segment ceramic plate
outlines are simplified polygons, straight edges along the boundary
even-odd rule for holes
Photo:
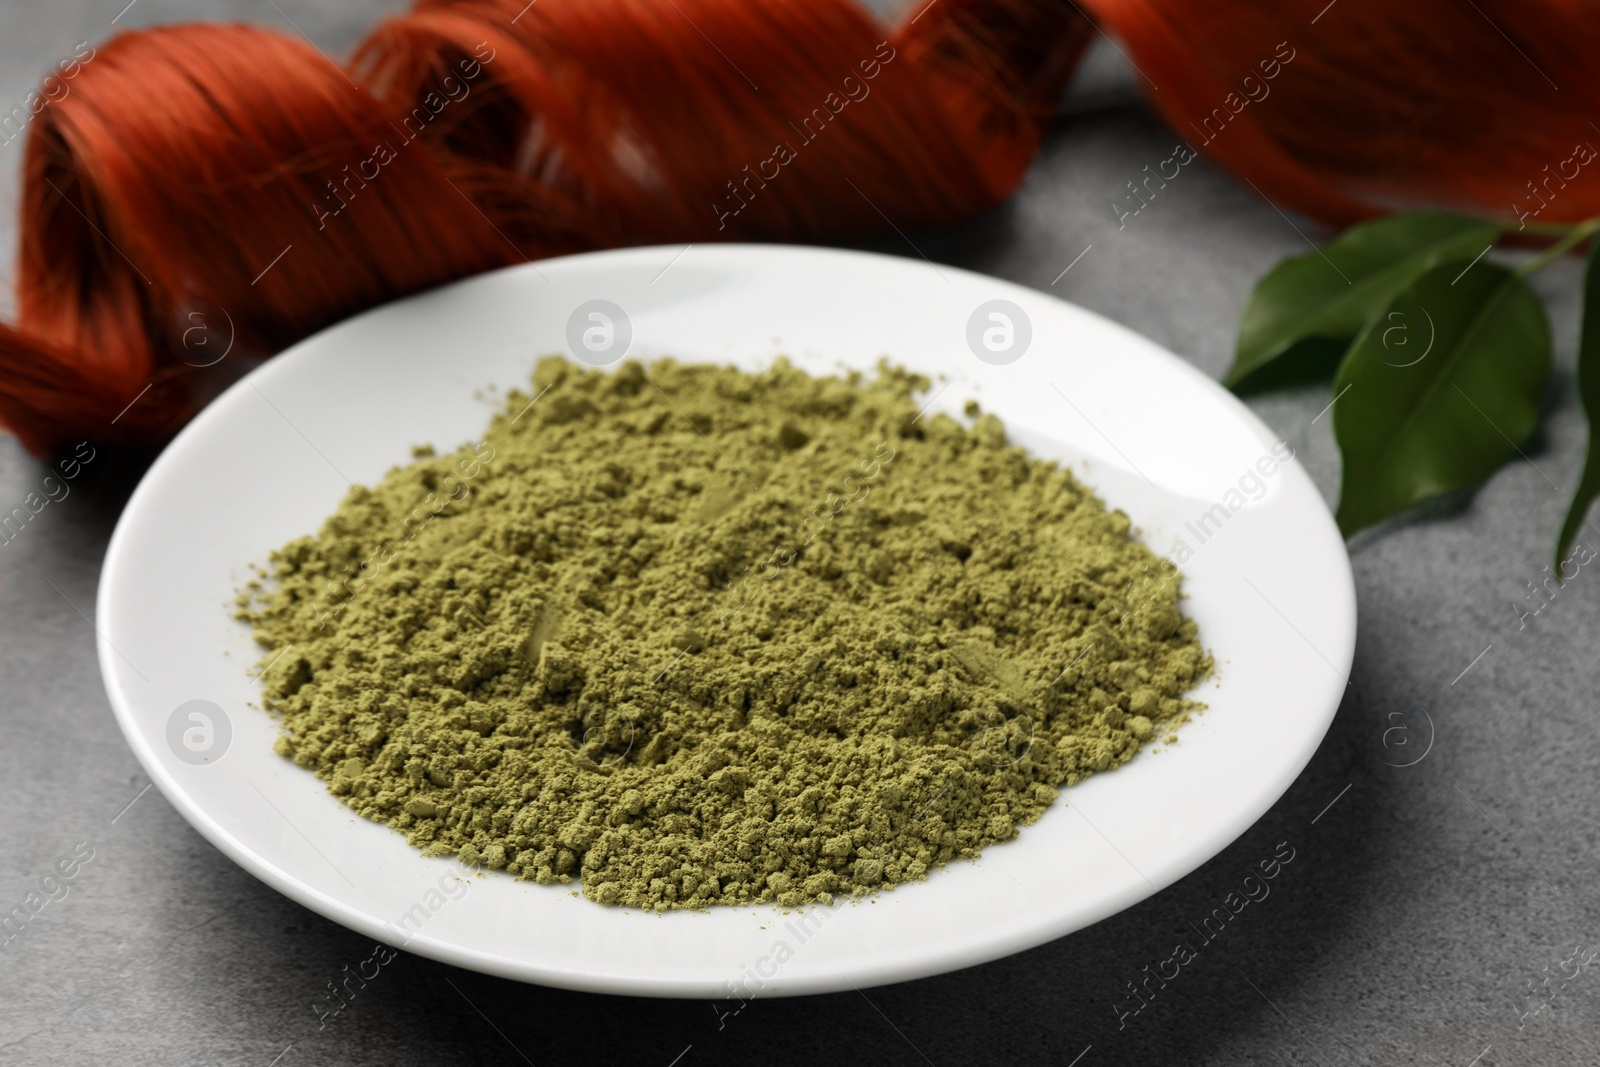
[[[789,246],[695,246],[615,251],[550,260],[482,276],[370,311],[307,340],[243,378],[176,437],[134,493],[110,543],[98,600],[100,662],[118,722],[154,784],[209,841],[264,882],[324,916],[382,942],[466,968],[531,982],[613,993],[708,997],[805,994],[900,981],[977,964],[1077,931],[1166,887],[1220,851],[1270,808],[1310,758],[1338,707],[1354,648],[1355,596],[1345,547],[1314,485],[1258,419],[1214,382],[1148,340],[1076,306],[1006,282],[916,260]],[[525,386],[538,355],[563,352],[599,364],[620,355],[663,356],[757,368],[784,354],[813,373],[873,367],[882,355],[935,379],[925,403],[955,415],[970,396],[1005,420],[1019,444],[1067,464],[1111,505],[1124,510],[1153,549],[1185,561],[1187,607],[1220,669],[1195,695],[1210,705],[1171,745],[1148,748],[1126,766],[1078,785],[1017,839],[887,894],[789,913],[765,906],[660,914],[600,907],[562,886],[541,887],[498,874],[460,876],[450,860],[422,857],[396,832],[354,816],[312,775],[273,753],[276,724],[257,708],[256,647],[230,611],[235,591],[275,546],[315,530],[354,483],[373,483],[423,441],[447,449],[477,438],[507,390]]]

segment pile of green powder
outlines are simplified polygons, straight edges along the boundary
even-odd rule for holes
[[[1008,445],[1002,423],[969,404],[970,429],[946,415],[919,417],[915,396],[928,382],[884,367],[875,378],[813,378],[783,361],[761,374],[663,361],[602,374],[552,358],[540,361],[530,393],[514,393],[481,442],[391,471],[376,488],[355,488],[319,532],[273,554],[268,582],[252,584],[239,609],[272,655],[263,676],[265,707],[282,716],[277,751],[316,773],[359,814],[401,830],[414,846],[546,884],[578,878],[592,901],[658,909],[774,901],[789,907],[896,885],[1014,836],[1056,800],[1056,787],[1119,765],[1198,706],[1183,695],[1213,667],[1179,608],[1179,576],[1066,471]]]

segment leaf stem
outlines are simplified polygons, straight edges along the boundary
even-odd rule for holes
[[[1567,253],[1600,230],[1600,217],[1595,217],[1573,225],[1565,236],[1552,244],[1532,259],[1516,268],[1516,272],[1524,277],[1541,269]]]

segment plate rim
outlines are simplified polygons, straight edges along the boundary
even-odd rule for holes
[[[397,306],[513,274],[539,275],[541,267],[602,262],[624,267],[632,260],[650,261],[681,252],[679,245],[651,245],[586,252],[520,264],[459,279],[360,311],[300,340],[242,375],[175,435],[150,464],[121,511],[103,558],[95,600],[97,657],[103,684],[119,728],[146,774],[184,819],[232,862],[288,898],[341,925],[388,944],[391,930],[379,919],[294,877],[232,836],[178,781],[150,746],[116,677],[119,655],[108,636],[118,578],[133,526],[139,521],[158,474],[176,452],[226,414],[224,400],[293,370],[330,333],[352,328]],[[762,997],[797,996],[890,984],[966,969],[1054,941],[1143,902],[1207,864],[1262,819],[1296,781],[1324,741],[1343,698],[1332,699],[1319,718],[1304,752],[1282,761],[1277,783],[1239,807],[1239,827],[1219,846],[1193,860],[1164,867],[1128,900],[1110,893],[1098,905],[985,942],[980,952],[963,946],[926,949],[857,971],[841,960],[830,968],[767,983],[759,990]],[[595,993],[672,998],[700,997],[709,993],[705,985],[636,975],[578,971],[500,956],[440,939],[422,930],[397,947],[448,964],[518,981]],[[1203,388],[1224,399],[1233,417],[1262,438],[1278,437],[1254,411],[1188,360],[1129,327],[1058,296],[1008,280],[940,263],[937,269],[978,282],[1003,296],[1056,302],[1160,356]],[[769,244],[729,243],[702,246],[702,252],[729,257],[868,261],[901,268],[916,262],[905,257],[840,248]],[[1324,576],[1338,587],[1339,603],[1348,619],[1329,664],[1347,679],[1354,659],[1358,608],[1348,546],[1337,536],[1339,573]],[[1284,463],[1312,488],[1317,518],[1337,533],[1332,514],[1296,455]],[[834,908],[853,904],[844,898]]]

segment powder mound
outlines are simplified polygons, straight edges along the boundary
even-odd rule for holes
[[[1008,444],[1003,424],[969,404],[970,428],[945,415],[919,416],[914,396],[927,380],[882,366],[877,377],[813,378],[782,360],[762,374],[664,361],[601,373],[551,358],[539,362],[531,393],[514,393],[480,442],[392,470],[375,488],[355,487],[315,537],[299,538],[272,555],[269,581],[242,595],[240,613],[275,656],[262,679],[265,707],[282,717],[277,751],[316,773],[356,812],[402,831],[414,846],[546,884],[578,879],[592,901],[656,909],[774,901],[787,907],[895,886],[1015,835],[1056,801],[1058,787],[1119,765],[1198,706],[1184,694],[1213,668],[1180,604],[1180,576],[1068,472]]]

